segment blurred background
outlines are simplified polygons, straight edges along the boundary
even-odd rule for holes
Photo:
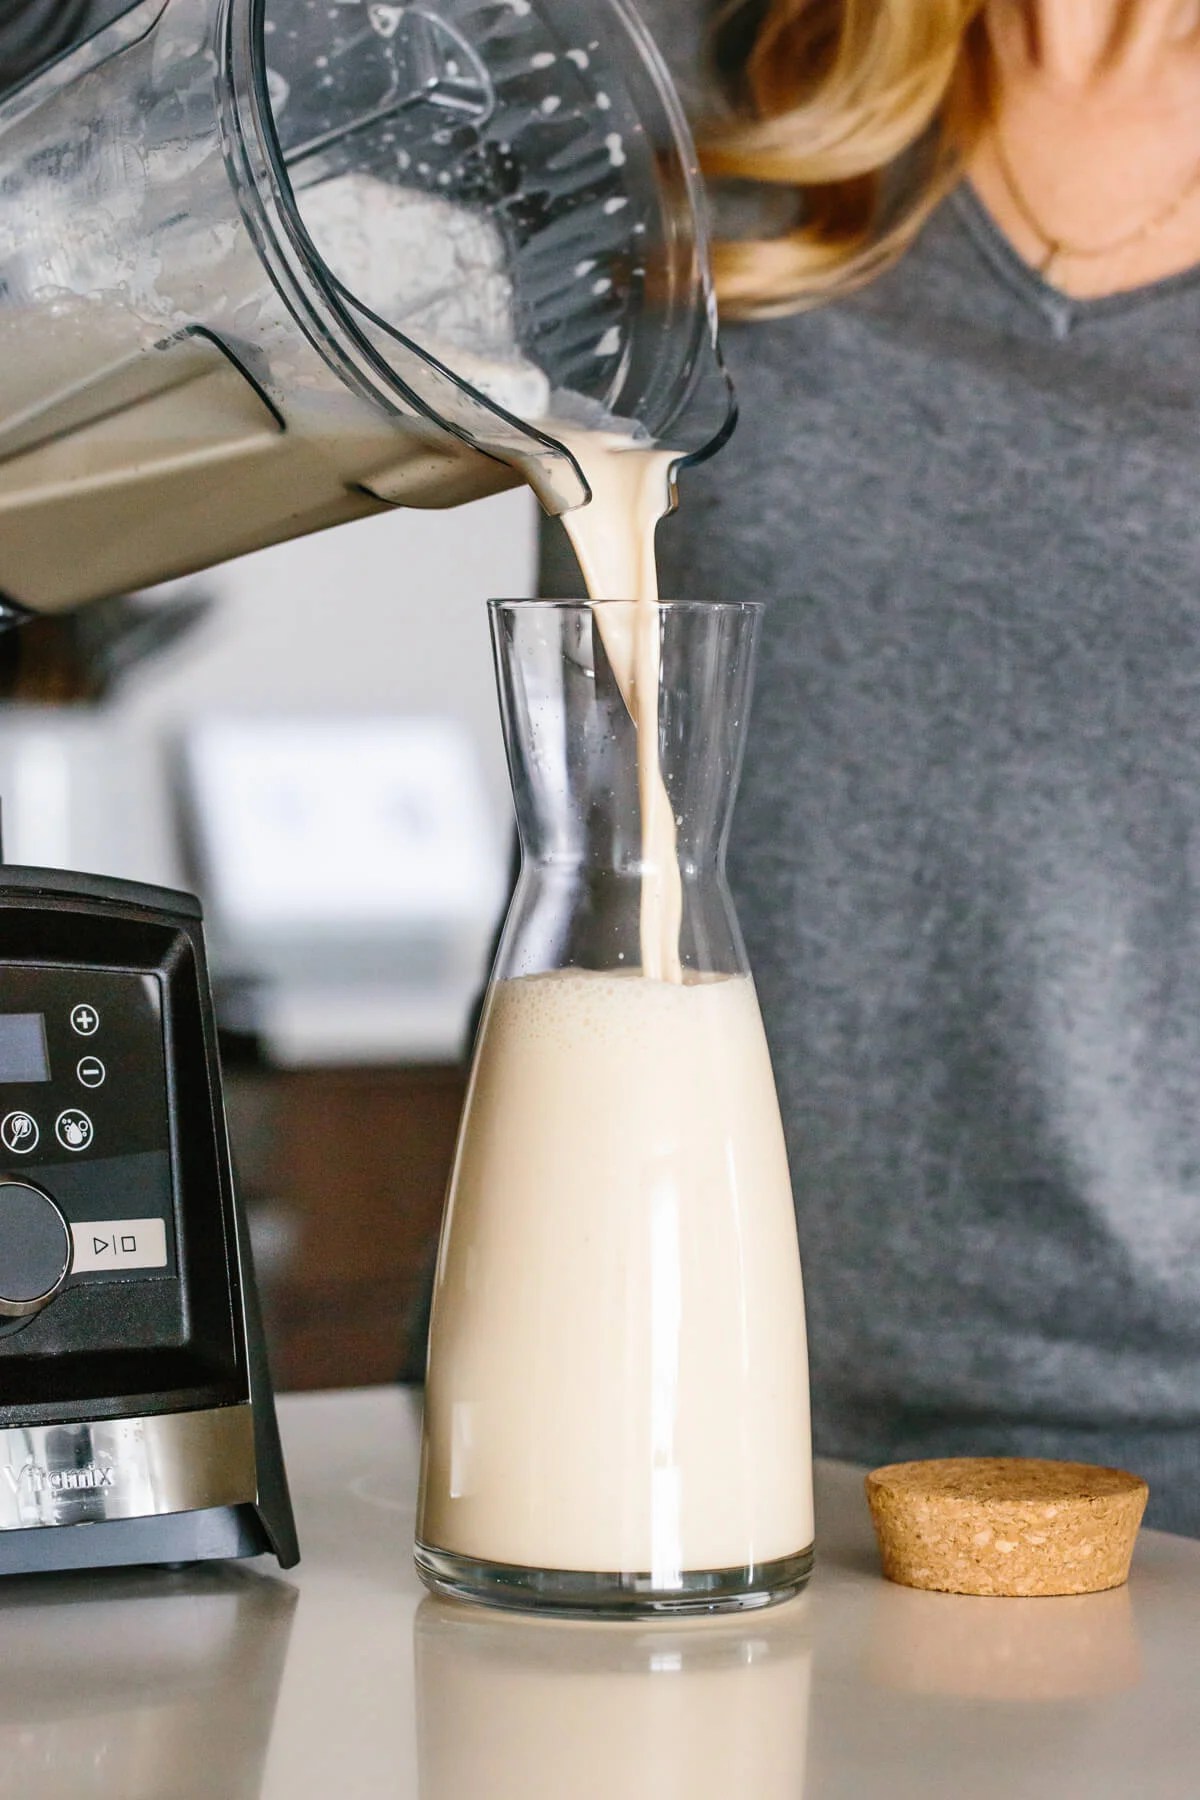
[[[513,832],[486,627],[486,598],[532,592],[536,527],[531,497],[516,492],[444,513],[401,510],[257,554],[192,579],[29,625],[1,637],[0,790],[7,861],[85,870],[196,890],[204,899],[220,1023],[234,1161],[249,1215],[276,1380],[281,1388],[353,1385],[421,1375],[428,1283],[464,1081],[466,1043],[507,889]]]

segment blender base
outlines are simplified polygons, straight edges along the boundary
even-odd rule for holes
[[[762,1608],[790,1598],[806,1586],[813,1567],[813,1547],[764,1564],[685,1572],[671,1588],[656,1587],[651,1574],[553,1570],[489,1562],[427,1546],[418,1541],[413,1548],[417,1571],[427,1586],[442,1597],[553,1616],[607,1619],[635,1619],[735,1612]]]

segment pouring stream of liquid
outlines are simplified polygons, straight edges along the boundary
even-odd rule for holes
[[[590,503],[562,516],[592,600],[632,600],[634,607],[597,607],[594,614],[601,640],[637,733],[638,776],[642,845],[640,928],[642,973],[649,979],[681,982],[682,881],[678,862],[676,822],[662,772],[659,753],[660,617],[655,542],[656,526],[670,508],[670,472],[678,454],[650,449],[610,433],[558,431],[558,435],[575,456],[593,493]]]

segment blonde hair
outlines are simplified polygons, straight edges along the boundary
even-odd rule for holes
[[[714,255],[718,290],[725,313],[753,318],[778,315],[820,303],[864,284],[900,258],[956,179],[985,114],[985,52],[980,17],[984,0],[771,0],[742,75],[742,110],[709,132],[703,158],[710,175],[789,188],[797,195],[799,224],[781,235],[719,244]]]

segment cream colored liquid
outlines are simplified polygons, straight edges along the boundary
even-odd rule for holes
[[[748,977],[688,976],[679,984],[571,969],[495,983],[489,996],[448,1201],[433,1314],[419,1536],[425,1544],[484,1560],[574,1570],[643,1572],[668,1589],[688,1570],[744,1567],[801,1552],[813,1540],[805,1325],[791,1190],[773,1078],[753,984]]]
[[[598,608],[595,617],[604,648],[637,732],[638,776],[642,836],[641,937],[642,970],[648,978],[679,982],[682,976],[679,943],[682,914],[682,883],[678,864],[676,823],[660,765],[659,737],[660,643],[655,532],[670,503],[670,471],[678,455],[641,446],[613,434],[554,429],[576,458],[592,491],[591,503],[562,516],[592,599],[634,600],[635,611]]]
[[[803,1552],[813,1541],[807,1348],[791,1189],[774,1081],[751,978],[684,973],[680,958],[682,895],[675,826],[659,757],[660,629],[654,533],[668,506],[671,456],[614,436],[556,430],[586,474],[593,500],[565,518],[591,597],[634,600],[635,607],[596,608],[596,625],[637,733],[642,852],[641,970],[617,974],[575,969],[496,982],[489,993],[449,1194],[433,1314],[418,1538],[426,1545],[481,1561],[576,1571],[639,1573],[669,1591],[689,1572],[765,1564]]]

